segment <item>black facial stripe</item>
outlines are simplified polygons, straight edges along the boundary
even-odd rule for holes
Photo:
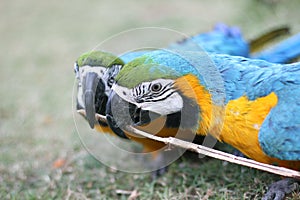
[[[163,87],[163,89],[169,86],[169,87],[173,87],[174,84],[175,83],[171,82],[169,83]]]
[[[167,89],[162,91],[159,93],[152,93],[151,97],[153,97],[153,98],[161,96],[167,92],[173,89],[171,88],[167,88]]]
[[[137,88],[136,86],[133,90],[133,94],[137,94]]]
[[[135,97],[136,101],[140,103],[143,102],[155,102],[164,100],[173,94],[177,90],[173,88],[174,84],[173,82],[170,82],[165,85],[157,92],[153,92],[151,88],[155,83],[150,82],[149,84],[141,84],[137,86],[132,89],[133,95]],[[168,94],[166,93],[171,92]]]
[[[77,74],[79,71],[79,67],[77,61],[74,66],[74,72]]]
[[[164,91],[167,87],[170,87],[170,89],[173,85],[173,83],[169,83],[167,84],[161,88],[158,92],[153,92],[152,90],[153,94],[159,94]],[[150,90],[150,89],[149,88],[149,90]]]
[[[153,99],[157,97],[160,97],[161,96],[172,89],[173,88],[167,88],[166,90],[162,91],[159,93],[151,93],[151,91],[149,91],[140,97],[139,98],[139,99],[143,99],[145,101]]]
[[[175,93],[175,91],[172,92],[166,96],[162,98],[158,99],[152,99],[146,100],[146,98],[144,102],[155,102],[162,101],[166,99],[171,96],[171,95]]]
[[[107,86],[109,86],[111,88],[113,84],[115,81],[114,82],[114,77],[112,76],[110,76],[107,81]]]
[[[137,88],[136,93],[138,95],[142,94],[141,93],[141,86],[140,84]]]
[[[152,83],[150,83],[148,87],[148,91],[152,90],[151,89]]]
[[[171,90],[172,90],[173,83],[169,83],[165,85],[161,91],[157,93],[153,93],[149,88],[151,88],[152,84],[150,83],[148,86],[148,92],[144,92],[144,94],[142,95],[136,95],[136,97],[140,100],[138,101],[147,102],[155,102],[166,99],[168,97],[174,93],[175,92],[172,92],[165,97],[162,96]],[[162,98],[156,98],[161,96]],[[142,87],[144,88],[147,86]]]
[[[154,92],[150,91],[148,92],[151,93],[152,96],[155,97],[162,95],[171,89],[172,89],[173,83],[170,83],[166,85],[158,92]],[[167,88],[168,87],[170,88]]]
[[[140,87],[140,94],[141,96],[144,92],[144,86],[142,84]]]
[[[159,93],[152,93],[151,97],[156,98],[154,97],[158,97],[164,94],[170,90],[173,89],[173,83],[170,83],[165,86],[163,88]],[[169,88],[166,87],[170,86],[169,87]]]

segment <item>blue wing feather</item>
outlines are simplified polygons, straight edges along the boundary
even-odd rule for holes
[[[169,45],[166,49],[175,50],[198,51],[205,51],[211,53],[225,54],[237,56],[249,57],[249,44],[245,41],[239,28],[235,27],[230,27],[222,23],[218,23],[212,31],[205,33],[201,33],[197,35],[187,38],[179,42],[174,43]],[[250,57],[260,59],[275,63],[285,63],[290,61],[300,56],[300,33],[288,39],[269,49],[254,55]],[[122,55],[119,57],[126,63],[127,63],[136,58],[145,54],[151,50],[143,50],[139,51],[129,52]]]
[[[181,41],[170,44],[166,49],[175,50],[200,51],[204,51],[214,53],[227,54],[232,55],[236,55],[248,57],[249,55],[249,46],[242,36],[241,31],[236,27],[230,27],[222,23],[218,23],[214,28],[214,30],[206,33],[201,33],[197,35],[189,37]],[[127,63],[136,58],[143,55],[148,52],[150,52],[146,50],[138,51],[129,52],[119,56],[125,63]]]
[[[270,62],[277,63],[286,63],[296,58],[300,55],[300,34],[298,34],[294,36],[287,39],[276,45],[271,48],[256,54],[250,57],[257,59],[261,59],[266,60]]]
[[[167,48],[171,49],[182,50],[194,51],[199,50],[199,51],[203,50],[207,52],[234,55],[248,57],[249,55],[249,45],[244,39],[240,31],[237,27],[230,27],[222,23],[218,23],[215,27],[213,31],[206,33],[202,33],[188,38],[180,42],[172,44]]]
[[[275,93],[278,95],[278,102],[276,106],[271,111],[265,120],[261,127],[259,135],[259,141],[261,146],[265,153],[271,156],[284,160],[300,160],[300,115],[299,117],[300,110],[300,106],[299,102],[300,98],[299,84],[294,84],[287,87]]]

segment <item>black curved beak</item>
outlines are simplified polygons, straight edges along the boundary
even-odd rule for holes
[[[95,107],[95,96],[96,90],[99,80],[99,78],[97,74],[93,72],[90,72],[86,74],[86,75],[83,79],[82,85],[83,89],[83,95],[85,110],[86,114],[86,118],[91,128],[93,129],[97,121],[95,116],[96,112]]]
[[[130,116],[134,124],[134,125],[139,126],[145,125],[151,122],[150,113],[149,111],[145,110],[142,109],[133,104],[129,104],[129,110]]]
[[[117,95],[114,91],[111,91],[110,95],[109,96],[108,101],[106,105],[106,116],[107,122],[112,131],[120,137],[123,138],[128,139],[124,132],[121,128],[122,124],[124,124],[120,120],[118,124],[116,119],[114,117],[114,113],[118,116],[122,113],[117,112],[116,110],[118,109],[119,105],[121,105],[125,106],[125,107],[121,108],[122,109],[126,109],[126,107],[126,105],[127,105],[124,100]],[[121,116],[120,115],[121,119],[125,117],[126,116]]]
[[[140,126],[146,125],[150,123],[152,121],[160,116],[160,115],[140,108],[135,105],[124,100],[117,94],[113,91],[112,91],[109,97],[108,102],[106,108],[106,115],[107,121],[110,127],[115,133],[121,137],[126,137],[127,138],[122,129],[124,127],[127,125]]]

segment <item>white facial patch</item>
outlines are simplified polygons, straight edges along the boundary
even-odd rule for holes
[[[100,66],[94,66],[92,67],[87,65],[85,66],[79,67],[79,69],[77,73],[76,72],[76,77],[78,80],[77,100],[79,105],[83,108],[85,108],[83,98],[83,92],[82,83],[83,79],[86,75],[88,73],[93,72],[97,74],[98,74],[99,77],[103,77],[104,74],[107,69],[107,68]],[[107,88],[106,84],[105,87],[106,88]],[[111,89],[109,89],[108,94],[110,90]]]
[[[98,74],[99,77],[103,77],[104,74],[107,69],[107,68],[100,66],[93,66],[93,67],[86,65],[87,66],[83,66],[79,68],[79,76],[81,81],[82,79],[82,78],[86,76],[87,73],[93,72],[97,74]]]
[[[167,115],[176,112],[180,111],[183,107],[183,101],[181,97],[173,86],[175,80],[167,79],[159,79],[149,82],[145,82],[131,89],[121,86],[114,84],[112,88],[122,99],[131,103],[144,110],[148,110],[156,113],[162,115]]]
[[[115,81],[115,78],[121,69],[122,67],[122,65],[114,65],[111,67],[106,69],[106,70],[103,76],[102,75],[102,79],[105,85],[105,92],[107,96],[109,96],[111,89],[111,88]]]
[[[180,95],[176,92],[175,92],[167,98],[163,100],[155,102],[146,102],[142,104],[141,108],[144,110],[149,110],[149,111],[157,113],[164,116],[175,112],[181,111],[181,110],[183,107],[183,101]]]
[[[82,108],[86,108],[85,107],[83,100],[83,92],[81,84],[78,84],[77,93],[77,102]]]

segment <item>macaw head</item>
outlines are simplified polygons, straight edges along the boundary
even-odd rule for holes
[[[96,113],[104,115],[105,113],[106,105],[109,93],[112,85],[114,81],[114,78],[124,64],[124,62],[116,56],[112,54],[107,52],[97,51],[92,51],[85,53],[78,58],[74,65],[74,69],[78,83],[77,94],[77,110],[81,112],[87,120],[92,129],[96,123],[103,123],[103,122],[96,120]]]
[[[106,114],[109,125],[115,131],[121,132],[124,125],[130,125],[143,126],[162,116],[167,117],[165,126],[174,128],[189,129],[195,131],[202,130],[205,132],[209,129],[212,118],[212,108],[213,110],[212,96],[210,92],[203,83],[199,75],[197,76],[189,63],[179,56],[168,52],[163,51],[151,53],[153,57],[146,55],[139,58],[125,65],[116,77],[116,81],[112,88],[112,92],[109,98],[107,106]],[[174,62],[178,63],[177,67],[171,66]],[[166,56],[171,56],[170,61],[165,61],[169,58]],[[159,59],[164,61],[158,62]]]

